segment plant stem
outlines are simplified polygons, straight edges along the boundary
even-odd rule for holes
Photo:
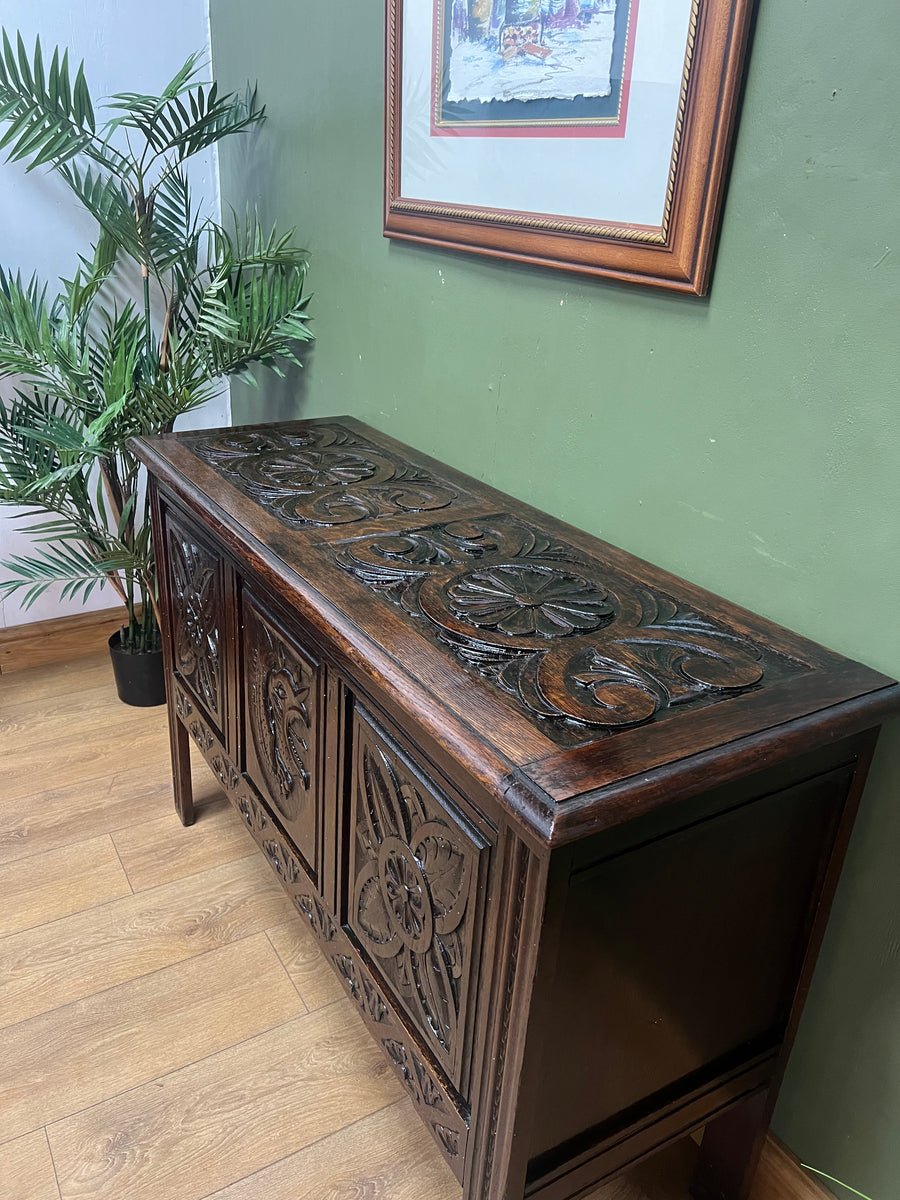
[[[147,266],[142,264],[142,273],[145,323],[145,341],[146,353],[149,361],[151,351],[151,325],[150,302],[150,288],[149,271]]]
[[[866,1195],[851,1186],[821,1170],[804,1163],[802,1165],[805,1169],[845,1188],[849,1191],[865,1200],[871,1200]]]

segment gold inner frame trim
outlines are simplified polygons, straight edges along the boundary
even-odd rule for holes
[[[481,221],[508,227],[525,228],[585,236],[601,237],[642,244],[663,246],[667,243],[675,192],[675,180],[683,136],[688,92],[696,47],[697,35],[702,0],[692,0],[683,71],[662,223],[658,229],[580,220],[569,220],[544,214],[514,213],[492,209],[478,209],[444,204],[440,202],[402,198],[398,195],[400,162],[396,142],[396,116],[398,95],[402,81],[397,78],[398,7],[402,13],[402,0],[399,5],[390,7],[390,26],[388,32],[390,86],[387,129],[390,181],[389,210],[393,212],[471,221]]]

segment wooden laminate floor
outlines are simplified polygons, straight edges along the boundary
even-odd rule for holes
[[[198,822],[184,830],[173,812],[164,709],[128,709],[115,698],[107,655],[0,675],[0,1200],[460,1200],[460,1189],[312,939],[202,762],[195,767]],[[658,1165],[596,1192],[594,1200],[683,1200],[677,1153],[663,1170]]]

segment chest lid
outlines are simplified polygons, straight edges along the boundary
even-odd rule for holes
[[[703,772],[703,756],[739,760],[741,751],[764,744],[773,753],[786,731],[818,741],[876,723],[900,705],[900,690],[891,680],[469,478],[349,418],[197,432],[139,441],[136,448],[154,472],[236,546],[251,547],[284,600],[327,612],[349,662],[359,663],[450,751],[482,767],[519,815],[547,840],[594,825],[612,789],[640,787],[649,774],[680,767]]]

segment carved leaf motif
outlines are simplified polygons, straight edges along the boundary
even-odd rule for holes
[[[307,918],[313,931],[320,940],[327,943],[333,941],[335,934],[335,926],[331,915],[319,898],[301,893],[294,898],[295,906],[301,914]]]
[[[357,908],[359,923],[371,942],[376,953],[392,955],[400,951],[400,943],[395,935],[381,891],[377,867],[372,865],[360,888]]]
[[[438,933],[445,934],[456,928],[462,918],[469,889],[469,875],[470,861],[455,845],[446,827],[436,823],[424,825],[419,831],[414,853],[421,865],[428,883],[434,905],[435,923]]]
[[[194,690],[214,717],[218,717],[221,686],[219,651],[219,628],[221,617],[218,564],[210,554],[179,533],[174,525],[170,525],[168,532],[169,555],[173,579],[173,635],[175,662],[179,673]]]
[[[417,1103],[442,1112],[448,1112],[447,1107],[439,1089],[432,1079],[429,1071],[414,1052],[397,1039],[383,1039],[382,1043],[394,1065],[398,1068],[402,1080]]]
[[[272,800],[288,821],[296,821],[304,810],[312,783],[310,740],[314,676],[312,670],[289,647],[249,603],[246,610],[246,634],[249,650],[248,685],[248,705],[249,723],[256,755]]]
[[[383,1023],[388,1018],[388,1009],[383,999],[374,986],[367,978],[363,977],[362,981],[364,996],[364,1010],[371,1020],[376,1023]]]
[[[373,843],[380,846],[390,836],[405,840],[409,835],[407,814],[400,804],[400,791],[390,765],[381,750],[371,751],[366,747],[363,756],[364,797]]]
[[[427,1069],[416,1056],[412,1056],[416,1071],[422,1102],[428,1107],[442,1111],[447,1111],[442,1095]]]
[[[288,526],[345,524],[402,512],[422,511],[446,507],[456,499],[458,492],[398,457],[337,426],[320,426],[295,434],[281,430],[270,435],[196,436],[188,441],[194,452]]]
[[[439,945],[435,943],[425,954],[409,956],[417,992],[432,1032],[442,1046],[449,1051],[455,1035],[457,1014],[456,1000],[451,971]]]
[[[444,1150],[449,1157],[454,1158],[459,1155],[460,1143],[460,1138],[458,1132],[438,1123],[432,1123],[432,1126]]]
[[[460,1015],[459,982],[464,976],[469,945],[465,922],[473,886],[473,872],[477,857],[471,844],[448,823],[447,810],[418,785],[414,776],[384,747],[363,737],[358,749],[356,812],[358,818],[351,925],[365,950],[378,960],[381,970],[435,1048],[447,1055],[453,1054]],[[429,805],[436,807],[435,819],[429,816]]]
[[[215,742],[214,736],[200,721],[195,719],[189,727],[189,731],[198,748],[203,752],[207,752],[214,746]]]
[[[674,705],[699,700],[720,699],[760,683],[768,657],[745,636],[661,592],[653,590],[609,564],[602,564],[505,513],[471,522],[452,522],[339,544],[331,550],[340,565],[369,587],[380,590],[465,665],[517,700],[529,716],[560,745],[576,745],[650,719]],[[560,663],[558,650],[569,656]]]
[[[240,783],[240,776],[233,764],[226,758],[222,755],[218,755],[212,759],[211,765],[220,781],[227,790],[234,790]]]
[[[241,795],[238,801],[238,807],[249,829],[254,832],[261,832],[266,828],[268,823],[265,814],[255,798],[249,795]]]
[[[269,839],[263,843],[263,849],[276,873],[288,884],[294,884],[301,876],[301,869],[294,854],[278,839]]]
[[[589,690],[593,704],[599,709],[597,720],[601,723],[604,719],[614,724],[619,716],[625,723],[634,724],[641,719],[648,719],[656,712],[661,702],[659,693],[653,689],[644,677],[620,663],[610,661],[595,654],[592,666],[587,670],[575,672],[571,676],[573,682]]]

